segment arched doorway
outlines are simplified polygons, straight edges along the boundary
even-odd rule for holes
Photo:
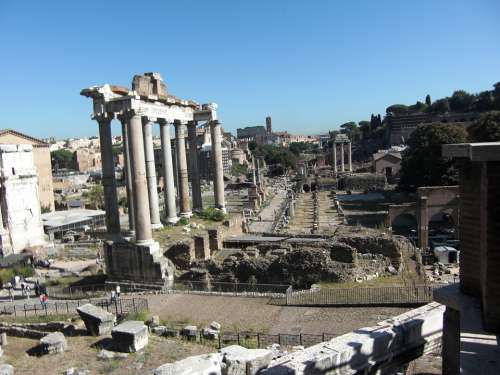
[[[415,216],[406,212],[395,217],[391,225],[393,233],[399,235],[403,235],[408,236],[412,231],[416,231],[417,225],[417,221]]]

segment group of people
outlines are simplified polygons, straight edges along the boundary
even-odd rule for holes
[[[111,302],[115,302],[120,298],[121,290],[120,285],[116,285],[116,287],[115,289],[111,291]]]

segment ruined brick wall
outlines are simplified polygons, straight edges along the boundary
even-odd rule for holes
[[[481,176],[481,170],[475,165],[465,161],[460,170],[460,179],[461,215],[459,236],[461,242],[460,265],[460,271],[461,287],[464,292],[479,297],[480,293],[480,277],[481,261],[480,250],[481,246],[479,234],[481,230],[481,217],[480,190],[481,188],[479,183]]]

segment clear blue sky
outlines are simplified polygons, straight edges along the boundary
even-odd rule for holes
[[[345,121],[369,119],[371,113],[383,113],[388,105],[396,103],[412,104],[429,93],[434,99],[451,94],[456,88],[474,92],[488,89],[500,79],[500,0],[355,1],[351,0],[297,1],[293,0],[161,1],[104,1],[100,0],[64,1],[0,0],[0,105],[1,113],[0,128],[12,128],[38,137],[55,136],[59,138],[97,134],[97,125],[90,119],[91,101],[78,95],[81,88],[106,83],[129,85],[134,74],[150,71],[160,71],[173,95],[202,102],[218,102],[223,126],[230,131],[242,126],[263,124],[266,115],[272,115],[274,128],[300,134],[316,133],[336,128]]]

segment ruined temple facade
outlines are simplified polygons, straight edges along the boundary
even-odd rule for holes
[[[182,100],[168,93],[167,88],[159,72],[133,76],[131,89],[124,87],[107,85],[90,87],[81,91],[81,95],[94,99],[92,118],[98,122],[101,154],[107,231],[109,240],[105,246],[105,257],[108,275],[112,279],[145,282],[160,282],[173,279],[173,266],[160,250],[158,242],[154,241],[152,231],[162,227],[164,222],[176,223],[179,217],[190,217],[193,211],[200,211],[202,207],[196,140],[198,122],[204,122],[204,126],[210,130],[212,145],[213,178],[215,201],[215,207],[225,213],[221,125],[217,119],[216,104],[199,104],[191,100]],[[129,204],[129,230],[125,236],[120,227],[111,134],[111,121],[116,118],[121,122],[124,153],[124,166],[127,196]],[[160,217],[157,176],[153,145],[153,128],[157,123],[160,129],[165,202],[164,219]],[[173,155],[177,163],[177,190],[174,183]],[[175,155],[172,154],[171,132],[172,125],[175,133]],[[190,189],[188,178],[188,163],[190,173],[192,204],[191,208]]]

